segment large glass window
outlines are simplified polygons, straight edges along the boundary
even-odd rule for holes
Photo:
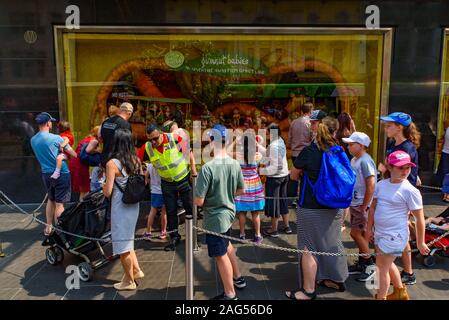
[[[286,137],[291,122],[299,115],[299,108],[305,101],[312,101],[316,107],[334,116],[347,111],[354,120],[356,129],[367,133],[374,140],[369,151],[376,157],[378,151],[379,117],[381,110],[386,110],[390,61],[385,61],[390,48],[389,42],[385,40],[386,31],[324,29],[290,30],[287,35],[282,29],[241,30],[211,29],[170,29],[127,32],[117,29],[100,28],[73,33],[57,28],[58,55],[62,106],[64,114],[72,124],[77,140],[87,135],[91,127],[101,122],[108,114],[108,107],[112,104],[117,105],[124,101],[131,101],[136,111],[131,120],[137,142],[145,139],[144,128],[147,123],[156,121],[162,124],[170,114],[178,116],[184,127],[189,128],[193,120],[201,120],[204,127],[220,121],[232,128],[262,127],[272,121],[278,122]]]
[[[446,29],[443,44],[442,72],[441,79],[440,107],[439,110],[438,135],[437,150],[436,155],[436,159],[435,163],[439,163],[438,162],[440,158],[444,142],[444,137],[446,128],[449,127],[449,54],[448,56],[449,48],[449,29]]]

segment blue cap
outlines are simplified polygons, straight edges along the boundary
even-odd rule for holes
[[[309,118],[309,120],[312,120],[317,121],[321,120],[327,116],[327,115],[324,111],[320,110],[313,110]]]
[[[49,113],[45,112],[41,112],[43,113],[39,113],[36,117],[35,120],[38,124],[42,124],[46,123],[50,121],[54,122],[57,121],[56,119],[52,117]]]
[[[227,138],[227,128],[223,125],[219,124],[215,124],[209,132],[209,134],[208,132],[209,137],[213,137],[214,133],[213,130],[214,130],[218,131],[223,140]]]
[[[390,122],[395,122],[407,127],[411,124],[412,120],[410,115],[402,112],[395,112],[385,116],[379,118],[383,121]]]

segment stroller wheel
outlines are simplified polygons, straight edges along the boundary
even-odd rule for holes
[[[86,282],[91,281],[93,277],[93,270],[90,264],[86,262],[83,262],[78,265],[79,272],[79,276],[81,281]]]
[[[423,263],[425,267],[432,267],[436,264],[435,257],[430,255],[429,256],[425,256],[423,260]]]
[[[55,252],[55,247],[50,247],[46,249],[46,256],[47,262],[51,265],[56,265],[58,264],[58,260],[56,250]]]
[[[54,247],[54,251],[56,256],[56,261],[58,264],[62,262],[64,259],[64,254],[63,250],[59,247]]]

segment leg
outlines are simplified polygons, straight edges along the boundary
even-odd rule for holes
[[[127,284],[132,282],[134,281],[133,264],[133,259],[130,252],[127,252],[120,255],[120,260],[125,273],[124,277],[122,281]]]
[[[183,207],[186,211],[186,215],[192,215],[193,211],[193,198],[192,189],[188,179],[185,179],[178,187],[179,196],[180,196],[182,203]]]
[[[351,237],[355,242],[358,248],[360,253],[369,253],[369,245],[367,241],[365,240],[364,233],[363,231],[358,229],[352,228],[351,231],[350,235]],[[361,257],[361,258],[365,258],[366,259],[365,257]]]
[[[63,203],[61,203],[55,202],[55,213],[54,218],[56,223],[57,220],[60,216],[64,210],[64,206]]]
[[[178,195],[177,187],[172,184],[162,182],[162,189],[164,200],[165,208],[166,206],[168,225],[168,231],[177,230],[178,226],[177,205]],[[175,232],[170,234],[170,238],[178,238],[180,233]]]
[[[413,274],[412,264],[412,260],[411,251],[410,253],[411,248],[409,243],[408,241],[404,251],[402,255],[402,259],[404,268],[404,271],[410,274]]]
[[[85,196],[88,192],[80,192],[79,200],[81,201]]]
[[[132,265],[133,275],[141,271],[139,263],[137,259],[137,258],[136,254],[134,250],[132,250],[128,253],[130,253],[130,257],[132,262]]]
[[[50,200],[47,201],[46,210],[46,221],[47,225],[45,229],[45,234],[47,234],[51,233],[53,223],[55,215],[55,202]]]
[[[252,216],[253,224],[256,236],[261,236],[260,230],[261,222],[260,217],[260,213],[258,212],[252,212]]]
[[[234,297],[235,293],[233,281],[233,267],[228,254],[219,257],[215,257],[218,269],[223,285],[225,294],[229,297]]]
[[[240,278],[241,274],[238,267],[237,258],[235,252],[235,251],[231,242],[230,241],[227,250],[227,255],[231,263],[232,267],[232,271],[234,279]]]
[[[166,233],[167,231],[167,212],[165,206],[161,208],[161,231],[162,233]]]
[[[157,213],[157,208],[151,207],[150,212],[148,216],[146,229],[146,233],[151,233],[153,224],[154,223],[154,219]]]
[[[315,288],[317,268],[317,264],[315,259],[312,255],[308,253],[304,253],[301,257],[299,267],[301,270],[303,280],[302,282],[302,286],[305,292],[311,294],[315,292]],[[307,300],[312,299],[300,291],[295,292],[295,299],[300,300]],[[305,246],[303,250],[308,250]],[[293,294],[288,292],[287,294]]]
[[[242,211],[238,213],[239,221],[240,236],[245,235],[245,230],[246,216],[246,212]]]
[[[65,161],[66,157],[63,153],[61,153],[56,156],[56,166],[55,170],[51,176],[51,178],[56,179],[58,179],[60,175],[60,172],[62,165],[64,159]]]
[[[400,273],[395,263],[392,263],[389,272],[390,278],[394,288],[402,288],[404,287],[402,283]]]
[[[395,259],[395,256],[385,255],[379,255],[376,259],[376,264],[378,271],[379,287],[377,291],[377,299],[382,300],[386,299],[387,293],[390,286],[390,269]],[[381,251],[377,248],[377,253]]]

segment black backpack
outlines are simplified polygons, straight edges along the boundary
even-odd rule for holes
[[[128,204],[133,204],[138,203],[143,200],[144,200],[146,191],[145,181],[144,176],[138,173],[135,173],[128,176],[127,183],[124,190],[115,180],[114,183],[123,194],[122,199],[123,203]]]

